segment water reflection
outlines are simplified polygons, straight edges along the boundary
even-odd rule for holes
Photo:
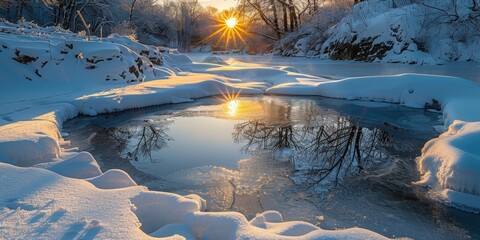
[[[238,100],[233,100],[229,102],[228,102],[227,106],[228,110],[228,115],[233,116],[235,116],[237,112],[239,104],[238,105]]]
[[[276,121],[271,121],[271,114],[267,119],[257,120],[248,120],[235,125],[233,136],[234,142],[245,142],[241,150],[247,152],[260,149],[283,153],[290,153],[292,162],[296,170],[302,170],[305,178],[310,183],[318,183],[326,179],[335,183],[345,175],[361,171],[370,164],[373,158],[380,159],[385,157],[380,148],[389,141],[389,134],[385,131],[375,128],[370,129],[361,126],[356,122],[352,121],[345,117],[338,116],[336,121],[325,121],[319,120],[315,122],[308,119],[308,124],[295,122],[277,118]],[[267,108],[276,112],[291,113],[290,107],[280,107],[284,109]],[[307,115],[312,116],[310,112],[306,111]]]
[[[283,158],[287,157],[295,170],[301,171],[302,183],[317,184],[323,181],[336,184],[346,175],[359,173],[372,164],[371,159],[387,158],[381,149],[390,139],[389,133],[380,129],[364,127],[356,121],[341,115],[330,112],[326,112],[311,101],[307,101],[299,105],[284,104],[280,102],[266,100],[251,102],[247,100],[235,100],[224,103],[222,107],[215,107],[220,112],[216,116],[228,118],[233,117],[243,120],[236,122],[233,126],[232,136],[233,142],[240,146],[240,150],[244,155],[256,150],[266,150],[272,152],[275,159],[280,152]],[[99,133],[114,144],[114,149],[127,159],[135,161],[147,159],[152,162],[158,161],[153,156],[153,152],[157,158],[173,139],[169,134],[170,126],[175,124],[176,118],[159,118],[154,120],[150,119],[130,125],[104,128]]]
[[[173,123],[173,120],[165,119],[161,119],[159,120],[147,120],[143,123],[139,125],[135,125],[115,127],[103,128],[99,133],[105,136],[107,140],[112,141],[114,149],[119,152],[124,153],[124,157],[130,160],[138,161],[141,158],[148,158],[153,162],[152,152],[156,152],[161,150],[168,146],[168,143],[174,139],[167,134],[170,125]]]

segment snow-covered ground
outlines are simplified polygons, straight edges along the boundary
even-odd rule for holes
[[[2,92],[0,99],[0,162],[2,188],[0,192],[0,236],[7,238],[105,238],[142,239],[152,237],[200,238],[211,239],[259,238],[264,239],[298,238],[311,239],[382,239],[382,236],[367,230],[355,228],[335,231],[326,231],[305,222],[284,222],[278,212],[266,212],[249,221],[243,215],[233,212],[212,213],[203,211],[207,203],[196,195],[182,196],[149,190],[136,184],[124,171],[112,170],[102,173],[95,159],[88,153],[69,148],[68,142],[63,141],[62,122],[81,114],[92,115],[155,105],[184,102],[207,96],[224,94],[228,100],[237,94],[273,94],[318,95],[340,98],[390,102],[418,108],[424,107],[443,111],[447,132],[427,143],[417,164],[423,176],[419,184],[431,187],[433,196],[449,204],[474,211],[480,210],[480,159],[477,147],[480,131],[480,112],[475,108],[480,102],[480,86],[471,81],[453,77],[414,74],[353,78],[333,80],[292,72],[294,69],[286,67],[269,67],[259,64],[228,65],[213,63],[197,63],[180,54],[162,53],[163,49],[141,45],[117,34],[102,40],[94,38],[88,43],[84,37],[54,28],[41,28],[29,23],[16,24],[0,23],[0,81]]]

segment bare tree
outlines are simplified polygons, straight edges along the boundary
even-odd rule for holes
[[[480,35],[480,0],[452,0],[448,1],[426,0],[412,0],[410,1],[417,4],[423,8],[424,16],[424,22],[425,24],[424,29],[438,28],[444,26],[446,26],[452,29],[451,33],[452,37],[465,38],[472,35]]]

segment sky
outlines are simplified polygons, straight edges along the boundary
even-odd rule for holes
[[[220,10],[229,9],[227,8],[233,7],[237,4],[238,0],[199,0],[199,3],[204,6],[212,6]]]

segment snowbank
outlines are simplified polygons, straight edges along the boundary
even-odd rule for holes
[[[480,86],[476,83],[464,79],[453,77],[418,74],[399,74],[401,75],[383,76],[358,77],[320,83],[312,81],[309,85],[302,82],[281,84],[275,86],[267,90],[268,93],[283,94],[308,95],[318,95],[335,98],[395,103],[409,107],[418,108],[430,108],[436,110],[441,110],[451,101],[457,101],[462,100],[469,103],[469,99],[475,99],[480,90]],[[447,126],[455,119],[471,116],[477,112],[473,109],[463,109],[467,112],[461,113],[452,109],[456,113],[451,113],[447,112],[445,116],[449,116],[446,122]],[[464,116],[457,116],[460,114]]]
[[[443,133],[440,137],[429,141],[422,150],[422,155],[418,160],[419,171],[424,175],[417,184],[432,186],[436,190],[435,194],[449,204],[459,208],[476,212],[480,212],[480,153],[479,149],[480,137],[480,122],[473,122],[455,121],[449,127],[447,132]]]
[[[60,137],[56,124],[48,121],[21,121],[6,125],[0,127],[0,158],[6,159],[6,162],[20,166],[31,166],[38,163],[49,162],[53,159],[58,158],[60,152],[60,148],[58,142]]]
[[[86,152],[81,152],[61,161],[58,161],[40,164],[35,165],[35,167],[44,168],[59,174],[67,177],[74,178],[82,179],[96,177],[102,174],[100,167],[96,161],[90,153]]]
[[[5,163],[0,163],[0,178],[5,186],[15,186],[3,189],[0,193],[2,224],[0,231],[1,236],[7,238],[37,238],[56,239],[60,238],[137,239],[150,239],[146,233],[159,237],[185,237],[189,239],[246,239],[386,239],[380,235],[364,229],[350,229],[334,231],[327,231],[303,222],[283,222],[280,214],[270,212],[262,215],[263,226],[258,227],[249,223],[243,215],[235,212],[215,213],[207,213],[201,212],[203,204],[201,197],[183,197],[175,194],[150,191],[144,187],[129,185],[104,187],[125,177],[108,176],[109,180],[101,180],[99,176],[93,181],[94,185],[84,180],[65,177],[44,169],[16,167]],[[108,171],[100,176],[111,175]],[[96,188],[101,185],[103,189]]]

